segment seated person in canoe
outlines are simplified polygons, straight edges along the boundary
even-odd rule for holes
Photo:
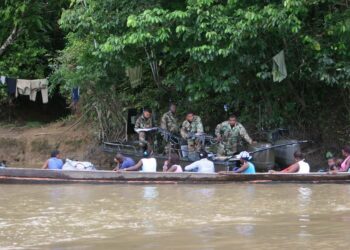
[[[52,169],[50,170],[57,169],[62,169],[64,163],[61,157],[61,154],[59,150],[53,150],[51,153],[51,157],[45,162],[42,168],[43,169]]]
[[[182,168],[179,164],[180,160],[178,154],[174,153],[172,153],[167,161],[164,162],[163,171],[164,172],[183,172]]]
[[[343,161],[343,159],[337,158],[332,155],[331,156],[327,158],[328,172],[337,172],[340,168]]]
[[[286,168],[281,171],[278,171],[270,170],[269,173],[300,173],[304,174],[306,173],[310,173],[310,168],[309,164],[305,162],[304,155],[299,151],[295,151],[294,154],[295,163]]]
[[[143,154],[143,158],[135,165],[130,167],[118,170],[119,172],[126,171],[137,171],[141,170],[141,172],[156,172],[157,167],[157,163],[156,159],[152,156],[152,151],[147,151],[146,149]]]
[[[185,171],[189,171],[201,173],[214,173],[215,171],[214,163],[207,158],[208,156],[207,152],[203,150],[202,149],[199,153],[200,160],[196,161],[189,165],[185,167]]]
[[[248,152],[244,151],[238,155],[238,159],[240,160],[241,165],[239,168],[235,168],[233,171],[236,173],[249,174],[254,174],[256,173],[254,164],[251,161],[252,157],[251,156]]]
[[[112,170],[116,171],[120,169],[123,169],[131,167],[135,165],[135,161],[132,158],[128,157],[125,156],[120,153],[119,153],[115,156],[114,161],[116,163],[116,167]]]
[[[350,146],[345,146],[342,150],[342,155],[343,155],[345,160],[342,161],[344,162],[342,162],[338,171],[341,172],[349,172],[350,168]]]

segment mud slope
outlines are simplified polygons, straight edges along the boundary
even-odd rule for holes
[[[33,167],[37,168],[42,166],[43,162],[49,157],[50,151],[57,148],[61,151],[64,158],[79,160],[90,161],[102,168],[108,169],[112,167],[110,157],[102,152],[93,130],[85,125],[77,125],[73,122],[58,122],[35,128],[21,127],[6,125],[0,125],[0,160],[5,160],[8,166],[17,167]]]

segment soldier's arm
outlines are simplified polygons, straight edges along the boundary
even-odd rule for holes
[[[253,141],[247,132],[246,129],[242,126],[240,130],[240,135],[247,143],[252,144],[253,142]]]
[[[221,135],[221,124],[219,124],[216,126],[215,133],[216,137],[220,137]]]
[[[135,123],[134,130],[137,131],[135,130],[141,128],[140,123],[140,118],[138,118]]]
[[[182,137],[182,138],[187,139],[188,134],[185,127],[185,122],[183,122],[181,128],[180,133]]]
[[[152,125],[157,123],[153,122],[153,118],[150,118],[150,120],[148,126],[150,128],[151,128],[154,126]]]
[[[167,130],[167,126],[166,115],[163,115],[161,119],[161,122],[160,127],[165,130]]]
[[[198,122],[197,131],[195,132],[199,133],[203,133],[204,131],[202,122],[200,117],[198,117]]]

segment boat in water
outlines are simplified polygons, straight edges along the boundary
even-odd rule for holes
[[[158,172],[154,173],[136,172],[120,172],[100,170],[91,171],[65,170],[51,170],[22,168],[0,168],[0,184],[52,184],[71,183],[94,184],[206,184],[229,183],[243,182],[254,183],[350,183],[350,173],[337,173],[335,174],[321,173],[297,174],[299,173],[287,174],[277,173],[271,174],[267,173],[247,174],[240,174],[229,172],[210,173],[212,174],[187,172],[179,173],[168,173]]]
[[[253,155],[253,162],[257,171],[263,172],[267,172],[275,167],[275,151],[278,154],[280,162],[282,161],[283,166],[289,166],[285,164],[293,155],[295,148],[299,147],[299,144],[307,142],[308,141],[302,141],[293,140],[289,141],[284,141],[283,144],[277,144],[273,145],[270,143],[258,143],[254,145],[250,145],[247,150]],[[110,154],[112,158],[116,153],[120,153],[125,156],[133,158],[135,161],[139,161],[143,156],[143,152],[138,149],[138,147],[128,143],[112,142],[103,142],[103,151]],[[229,171],[238,166],[239,162],[238,155],[234,155],[226,157],[219,157],[214,154],[209,152],[209,159],[214,162],[216,172],[225,171]],[[180,161],[180,165],[184,167],[192,163],[194,159],[188,156],[186,146],[182,146],[177,149],[171,149],[179,155]],[[159,153],[155,152],[154,156],[157,160],[158,171],[161,171],[164,163],[168,158],[167,153]]]

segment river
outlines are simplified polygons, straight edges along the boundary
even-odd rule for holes
[[[199,249],[203,250],[222,249],[350,249],[350,185],[332,184],[233,184],[211,185],[78,185],[0,185],[0,249],[51,249],[55,250],[80,249]]]

